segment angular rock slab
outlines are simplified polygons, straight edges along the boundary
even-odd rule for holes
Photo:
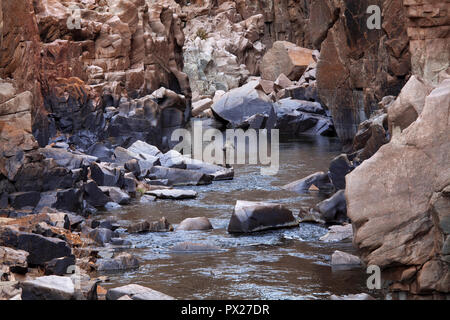
[[[361,265],[361,261],[358,257],[342,251],[337,250],[332,254],[331,259],[331,263],[333,266],[346,265],[357,265],[357,266]]]
[[[176,189],[157,189],[159,190],[154,190],[148,191],[145,193],[154,196],[160,199],[170,199],[175,200],[188,199],[192,199],[197,197],[197,192],[193,191],[194,190]]]
[[[37,234],[27,233],[20,233],[18,237],[18,249],[20,249],[29,252],[27,259],[28,263],[32,265],[44,265],[44,263],[53,259],[67,256],[71,255],[71,250],[67,243],[63,240],[55,238],[51,238],[42,236]]]
[[[140,285],[134,284],[130,284],[125,286],[115,288],[107,290],[106,299],[109,300],[117,300],[124,296],[129,296],[133,300],[174,300],[174,298],[165,294],[149,288]]]
[[[228,233],[248,233],[261,231],[271,229],[294,227],[298,226],[298,222],[294,217],[291,211],[283,206],[282,205],[262,202],[243,201],[237,200],[234,211],[229,223],[228,228]]]
[[[75,293],[75,289],[74,285],[72,281],[69,277],[57,276],[52,275],[48,276],[39,277],[33,280],[26,281],[21,284],[22,290],[22,300],[70,300],[74,299]]]

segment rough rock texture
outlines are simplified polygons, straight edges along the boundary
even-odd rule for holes
[[[449,252],[448,252],[450,208],[449,192],[450,184],[450,168],[448,159],[450,155],[450,117],[450,80],[445,80],[426,97],[422,112],[410,126],[392,138],[391,142],[385,145],[371,158],[367,160],[347,176],[347,187],[346,191],[348,214],[355,229],[354,243],[359,247],[363,259],[368,265],[373,264],[385,269],[395,267],[400,270],[394,280],[400,282],[405,289],[415,293],[450,292]],[[400,274],[413,267],[415,272],[409,272],[407,277]]]
[[[385,0],[370,1],[366,0],[359,1],[347,0],[334,1],[330,0],[322,1],[312,1],[311,8],[310,25],[313,44],[318,46],[321,42],[321,52],[317,72],[317,81],[320,99],[331,111],[338,135],[346,147],[350,145],[357,130],[359,123],[367,119],[373,111],[377,109],[377,104],[385,95],[397,95],[404,84],[406,78],[410,72],[410,54],[408,50],[409,40],[406,32],[407,20],[402,1],[398,0],[391,1]],[[369,5],[378,5],[383,13],[381,29],[368,30],[367,21],[370,15],[365,13]]]
[[[232,89],[249,74],[258,75],[260,61],[267,48],[271,48],[275,41],[289,41],[303,47],[310,47],[310,38],[308,30],[308,23],[310,0],[273,0],[256,1],[248,0],[216,1],[206,0],[190,1],[182,0],[181,4],[186,26],[184,30],[186,35],[185,54],[185,72],[189,75],[192,88],[195,93],[213,95],[215,90]]]
[[[3,19],[2,48],[8,48],[0,53],[0,78],[14,77],[20,93],[29,91],[33,96],[32,103],[33,132],[42,146],[59,132],[71,136],[71,142],[84,147],[102,138],[108,121],[103,115],[104,107],[115,107],[148,95],[163,86],[185,96],[189,108],[190,90],[187,76],[182,72],[183,64],[181,49],[184,43],[184,35],[181,29],[181,20],[177,13],[181,8],[172,0],[152,2],[124,0],[119,2],[95,1],[59,1],[49,0],[37,1],[27,0],[18,2],[6,0],[2,2]],[[80,9],[80,21],[71,26],[67,18],[76,16],[69,5],[77,5]],[[164,122],[163,107],[158,112],[158,121]],[[165,127],[164,124],[155,128]]]

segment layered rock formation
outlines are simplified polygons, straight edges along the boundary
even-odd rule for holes
[[[2,48],[0,59],[0,78],[13,77],[20,91],[27,90],[33,93],[33,124],[34,134],[42,147],[58,133],[69,134],[82,134],[70,142],[84,146],[102,138],[101,131],[108,137],[107,122],[102,116],[106,107],[116,107],[146,96],[162,87],[184,96],[186,104],[181,113],[190,105],[190,90],[187,76],[182,72],[183,62],[181,50],[185,41],[178,12],[180,7],[172,1],[154,3],[141,0],[123,0],[118,2],[96,1],[64,1],[46,0],[33,2],[29,0],[19,2],[6,0],[2,4],[3,19]],[[164,103],[165,97],[154,98],[156,103]],[[159,110],[155,120],[160,122],[163,111]],[[157,125],[155,131],[164,129]]]
[[[315,46],[321,45],[321,58],[318,64],[317,79],[320,98],[325,105],[331,110],[337,133],[345,146],[349,149],[360,122],[366,120],[377,107],[377,103],[385,96],[398,94],[403,86],[410,71],[410,55],[408,49],[409,44],[406,29],[407,21],[405,11],[401,0],[389,1],[360,1],[342,0],[340,1],[313,1],[311,8],[310,25],[312,40]],[[370,5],[378,5],[383,14],[381,29],[369,29],[367,24],[370,14],[365,13]]]
[[[412,76],[397,98],[388,108],[387,120],[392,137],[391,141],[347,176],[347,184],[346,195],[348,207],[348,215],[352,220],[355,233],[354,242],[359,248],[364,262],[382,267],[384,276],[393,281],[389,289],[396,291],[406,291],[415,294],[444,294],[450,291],[450,273],[449,269],[450,173],[449,159],[450,153],[450,120],[448,116],[450,111],[449,46],[450,42],[448,30],[450,25],[449,4],[435,1],[404,1],[409,23],[408,34],[410,38],[410,48],[412,59]]]

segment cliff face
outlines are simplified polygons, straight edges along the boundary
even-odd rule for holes
[[[338,1],[314,1],[311,5],[310,27],[314,45],[321,43],[321,58],[318,64],[317,79],[320,98],[331,110],[337,133],[346,147],[349,147],[357,130],[359,123],[367,119],[373,111],[378,108],[377,104],[385,96],[398,94],[405,83],[406,79],[410,72],[410,58],[406,28],[406,21],[405,11],[401,0],[389,1],[361,1],[342,0]],[[367,24],[370,15],[365,12],[370,5],[378,5],[383,14],[381,29],[368,29]]]
[[[51,0],[33,1],[29,0],[21,1],[3,0],[1,4],[3,13],[2,48],[0,55],[0,78],[13,78],[19,90],[27,90],[33,93],[33,131],[40,144],[44,145],[59,132],[66,134],[76,134],[81,130],[89,132],[73,141],[86,145],[95,142],[100,131],[108,135],[107,120],[103,119],[104,108],[126,106],[137,98],[144,97],[163,86],[190,99],[190,89],[187,77],[183,72],[182,48],[184,41],[180,17],[176,14],[180,7],[173,1],[147,2],[143,0],[99,1],[61,1]]]
[[[354,241],[366,263],[380,266],[393,282],[390,289],[396,291],[405,291],[417,294],[431,294],[448,293],[450,289],[450,224],[450,165],[448,160],[450,156],[450,120],[449,116],[450,100],[450,70],[449,66],[450,40],[450,3],[431,1],[404,1],[408,20],[413,75],[388,111],[389,126],[392,136],[391,142],[385,145],[372,157],[347,176],[347,191],[348,214],[352,221],[355,235]]]

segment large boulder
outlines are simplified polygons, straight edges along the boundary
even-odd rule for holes
[[[228,123],[231,127],[236,128],[245,126],[246,120],[255,115],[260,115],[265,119],[257,129],[261,129],[265,128],[270,129],[274,127],[276,118],[272,103],[269,97],[265,95],[265,93],[255,88],[259,85],[259,81],[252,81],[243,86],[232,90],[231,90],[221,97],[220,100],[213,104],[211,108],[213,111],[215,116]]]
[[[98,271],[111,271],[124,270],[135,269],[139,268],[139,260],[134,256],[126,252],[122,252],[113,258],[108,258],[100,259],[96,261]]]
[[[45,237],[37,234],[23,232],[18,235],[17,242],[17,248],[21,250],[27,251],[29,254],[27,260],[30,265],[36,265],[43,266],[47,262],[55,258],[63,257],[71,255],[71,250],[66,241],[60,239],[54,238]]]
[[[21,285],[22,289],[22,300],[71,300],[75,299],[75,288],[74,284],[70,278],[61,276],[51,275],[36,278],[36,279],[24,281]]]
[[[312,54],[312,50],[296,46],[296,44],[285,41],[277,41],[273,44],[272,48],[267,51],[262,60],[260,67],[261,74],[263,79],[274,81],[282,74],[286,75],[291,80],[297,81],[309,65],[314,62]]]
[[[150,171],[150,178],[153,180],[158,180],[167,179],[169,184],[174,186],[193,185],[204,185],[212,183],[213,175],[205,174],[196,170],[187,170],[175,168],[167,168],[159,166],[153,166]]]
[[[367,265],[377,265],[384,269],[394,267],[400,270],[395,280],[414,293],[423,293],[434,291],[449,293],[450,274],[448,267],[448,247],[443,244],[448,242],[450,231],[449,223],[450,215],[449,193],[450,179],[449,155],[450,151],[450,129],[448,115],[450,111],[450,80],[445,80],[426,97],[422,112],[410,126],[396,135],[373,156],[364,162],[346,177],[347,185],[346,191],[348,215],[352,220],[355,230],[354,242],[361,252],[362,258]],[[412,268],[418,272],[410,272],[408,277],[400,277],[401,270],[405,271]]]
[[[320,103],[316,102],[304,101],[287,98],[281,100],[274,104],[274,108],[276,113],[277,119],[275,128],[280,129],[280,134],[292,136],[296,136],[300,134],[306,134],[330,136],[334,135],[334,129],[332,121],[326,114]]]
[[[228,227],[228,233],[247,233],[280,228],[293,227],[298,226],[298,222],[294,217],[291,211],[283,206],[282,205],[262,202],[242,201],[237,201],[231,218]]]

